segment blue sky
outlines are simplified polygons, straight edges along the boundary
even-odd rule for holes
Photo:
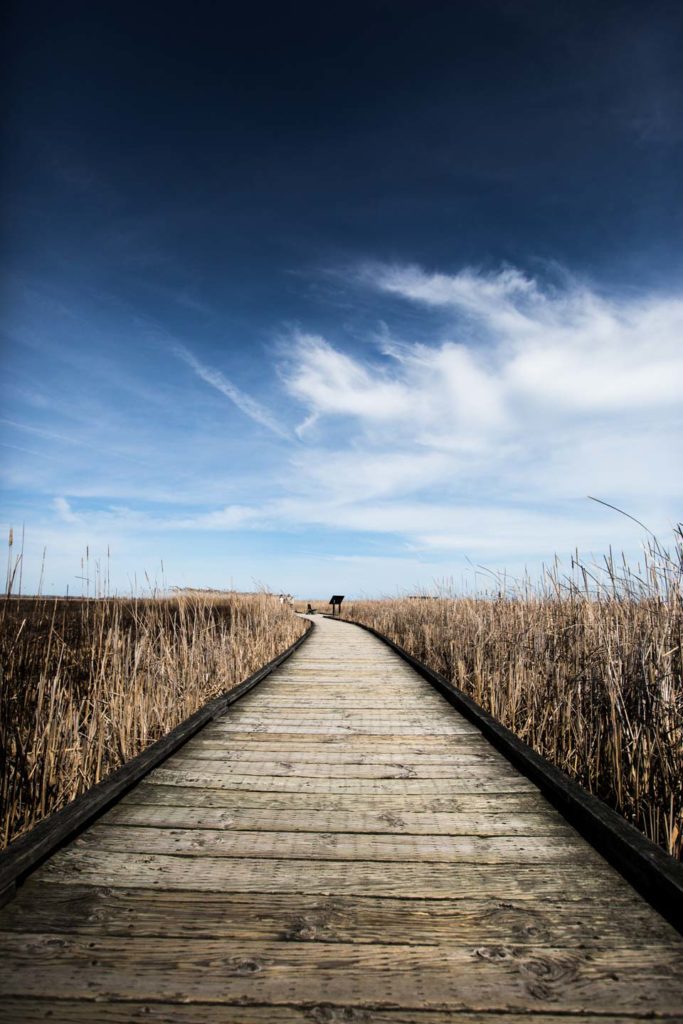
[[[47,590],[79,592],[80,559],[89,548],[92,577],[109,550],[112,585],[122,591],[148,576],[168,584],[249,588],[257,583],[303,595],[394,593],[446,579],[471,590],[486,581],[474,565],[518,573],[580,549],[587,561],[613,547],[637,558],[644,534],[633,522],[587,499],[591,494],[640,518],[666,542],[680,516],[683,359],[683,73],[680,62],[683,18],[678,4],[370,2],[362,4],[16,4],[6,35],[5,84],[12,101],[4,127],[2,333],[4,381],[0,426],[1,528],[26,529],[25,588],[36,587],[45,546]]]

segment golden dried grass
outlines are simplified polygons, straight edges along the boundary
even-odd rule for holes
[[[294,615],[292,608],[267,594],[235,595],[194,593],[169,598],[119,599],[6,598],[0,601],[0,662],[3,672],[0,688],[0,838],[3,846],[94,784],[180,723],[213,697],[230,688],[277,655],[303,633],[305,624]]]

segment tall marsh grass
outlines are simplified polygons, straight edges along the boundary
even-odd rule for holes
[[[375,627],[452,681],[531,746],[616,809],[675,857],[683,857],[683,688],[682,667],[683,619],[683,538],[678,531],[673,554],[652,541],[639,568],[608,557],[602,567],[588,569],[576,562],[568,579],[555,566],[538,587],[526,582],[487,598],[440,596],[354,602],[344,606],[344,616]]]
[[[4,598],[0,602],[0,841],[4,846],[54,810],[60,808],[180,723],[212,698],[236,684],[290,645],[304,631],[304,625],[291,608],[267,594],[225,595],[194,593],[169,598],[119,599]]]

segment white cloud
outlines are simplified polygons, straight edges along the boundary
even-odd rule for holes
[[[178,346],[175,353],[194,370],[198,377],[221,393],[231,401],[248,417],[283,439],[289,439],[289,433],[272,415],[269,410],[265,408],[253,398],[238,388],[226,377],[219,371],[203,364],[186,348]]]
[[[502,389],[510,399],[519,398],[542,405],[559,403],[567,409],[607,411],[680,404],[683,368],[683,300],[677,296],[608,298],[569,278],[564,287],[543,289],[536,281],[511,268],[487,276],[467,270],[455,275],[429,274],[413,268],[378,268],[369,280],[379,289],[428,306],[445,308],[457,316],[467,316],[479,330],[478,342],[488,346],[491,364],[487,382]]]
[[[14,499],[8,510],[40,547],[45,541],[62,575],[78,564],[78,550],[111,551],[130,568],[173,562],[198,585],[242,564],[242,587],[255,575],[280,589],[295,589],[297,579],[328,580],[326,559],[355,566],[353,576],[334,569],[335,589],[380,591],[458,572],[468,559],[513,570],[579,549],[599,555],[611,544],[637,553],[642,534],[636,524],[587,500],[589,493],[627,510],[666,539],[683,500],[681,437],[683,433],[683,298],[676,295],[604,295],[568,277],[551,287],[513,268],[489,275],[467,269],[455,275],[430,274],[416,267],[375,267],[361,276],[386,323],[410,324],[414,337],[395,339],[389,325],[354,337],[353,347],[303,330],[290,338],[277,389],[263,406],[184,348],[177,353],[194,373],[276,437],[294,441],[290,446],[233,444],[216,433],[212,410],[197,409],[195,388],[167,390],[168,408],[140,417],[138,404],[99,418],[79,404],[74,422],[53,410],[27,425],[22,405],[2,425],[9,433],[2,473],[7,492],[31,494],[29,504]],[[299,427],[290,434],[273,411],[284,401],[296,403]],[[115,437],[121,457],[102,459]],[[20,445],[30,435],[37,459]],[[264,532],[257,546],[248,542],[255,531]]]
[[[384,379],[379,371],[367,369],[351,357],[334,348],[319,336],[296,334],[295,338],[294,363],[285,377],[287,387],[291,395],[310,407],[311,412],[299,429],[300,433],[321,415],[346,415],[373,422],[391,421],[406,414],[412,405],[410,393],[401,382]]]
[[[562,286],[546,287],[513,267],[487,276],[468,269],[456,275],[428,274],[416,267],[376,267],[363,270],[362,282],[410,303],[443,311],[445,322],[435,331],[432,319],[425,317],[425,334],[411,342],[392,342],[383,331],[381,344],[356,355],[339,350],[322,337],[298,334],[291,339],[291,359],[283,377],[289,393],[304,405],[307,423],[315,423],[311,457],[298,463],[301,482],[314,504],[286,513],[353,529],[403,534],[407,541],[450,550],[537,550],[556,543],[575,543],[610,533],[594,527],[604,519],[604,510],[585,507],[586,494],[593,493],[619,503],[665,530],[683,493],[680,477],[683,377],[683,301],[677,295],[609,297],[565,276]],[[581,502],[586,525],[576,513]],[[418,505],[410,498],[422,490]]]
[[[82,520],[78,515],[74,513],[67,499],[61,496],[54,497],[53,506],[57,512],[60,519],[66,523],[73,524],[80,524]]]
[[[453,276],[438,273],[428,274],[414,266],[378,266],[366,268],[361,277],[371,285],[399,296],[434,306],[456,307],[479,315],[520,314],[519,306],[523,303],[538,303],[543,301],[543,296],[534,280],[514,268],[507,268],[495,274],[481,275],[468,268]]]

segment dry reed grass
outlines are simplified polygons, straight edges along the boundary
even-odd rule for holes
[[[180,723],[210,699],[235,685],[292,643],[305,629],[290,607],[267,594],[223,595],[194,593],[163,599],[88,599],[6,598],[0,601],[0,664],[4,673],[0,684],[0,839],[4,845],[84,791]]]
[[[601,569],[589,571],[576,562],[571,578],[561,578],[556,565],[540,586],[523,585],[487,598],[449,596],[356,602],[345,605],[343,615],[376,628],[448,678],[535,749],[620,812],[675,857],[683,856],[683,687],[681,653],[683,637],[683,537],[677,533],[673,556],[653,540],[642,567],[632,568],[609,557]]]
[[[315,612],[325,614],[332,610],[328,604],[329,598],[322,598],[308,600],[294,599],[292,604],[295,611],[301,613],[306,613],[310,605]]]

